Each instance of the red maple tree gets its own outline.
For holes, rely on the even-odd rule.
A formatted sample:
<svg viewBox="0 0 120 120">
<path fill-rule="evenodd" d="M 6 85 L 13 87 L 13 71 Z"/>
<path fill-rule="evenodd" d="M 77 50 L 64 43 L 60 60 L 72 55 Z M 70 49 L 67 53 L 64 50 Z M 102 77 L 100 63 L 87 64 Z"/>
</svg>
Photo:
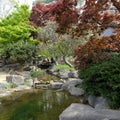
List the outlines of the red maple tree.
<svg viewBox="0 0 120 120">
<path fill-rule="evenodd" d="M 56 2 L 51 4 L 45 5 L 41 3 L 37 3 L 33 8 L 31 13 L 30 20 L 32 25 L 37 28 L 44 25 L 48 21 L 54 21 L 58 23 L 58 27 L 57 31 L 61 33 L 66 32 L 66 30 L 70 29 L 70 33 L 73 37 L 76 36 L 83 36 L 83 37 L 90 31 L 92 31 L 93 36 L 91 36 L 89 41 L 84 45 L 80 46 L 76 49 L 75 56 L 75 63 L 78 68 L 86 68 L 89 63 L 98 63 L 102 58 L 103 60 L 106 56 L 107 58 L 107 53 L 104 51 L 115 51 L 119 52 L 120 50 L 120 4 L 120 0 L 85 0 L 85 5 L 80 9 L 76 8 L 77 2 L 77 0 L 60 0 Z M 100 38 L 96 37 L 96 33 L 97 33 L 101 34 L 105 29 L 111 27 L 117 32 L 114 36 L 108 37 L 104 37 Z M 110 12 L 111 6 L 112 6 L 114 14 Z M 77 26 L 73 29 L 71 25 L 72 25 L 73 23 Z"/>
<path fill-rule="evenodd" d="M 55 21 L 57 22 L 59 27 L 58 29 L 61 31 L 63 28 L 63 30 L 68 27 L 69 27 L 69 25 L 73 23 L 77 23 L 78 21 L 78 14 L 77 10 L 75 6 L 77 5 L 77 0 L 60 0 L 54 3 L 48 4 L 48 5 L 40 3 L 41 2 L 37 2 L 35 6 L 33 6 L 30 18 L 31 24 L 32 25 L 36 28 L 39 28 L 37 27 L 45 25 L 46 22 L 51 21 Z"/>
<path fill-rule="evenodd" d="M 108 52 L 112 51 L 113 52 L 120 52 L 120 32 L 119 34 L 120 28 L 120 12 L 119 14 L 120 8 L 120 0 L 118 0 L 118 2 L 115 0 L 86 0 L 86 2 L 84 8 L 81 10 L 83 11 L 80 16 L 79 23 L 79 24 L 76 30 L 78 35 L 82 35 L 82 31 L 87 31 L 91 30 L 93 33 L 93 35 L 91 36 L 89 41 L 84 45 L 80 46 L 76 49 L 75 56 L 75 64 L 77 68 L 84 69 L 90 64 L 93 63 L 95 64 L 100 62 L 101 60 L 106 59 L 110 56 L 109 55 Z M 96 38 L 95 35 L 97 33 L 101 34 L 106 28 L 108 28 L 111 27 L 116 31 L 116 34 L 108 37 L 102 37 Z M 110 11 L 109 9 L 112 4 L 114 7 L 114 14 L 109 12 Z"/>
</svg>

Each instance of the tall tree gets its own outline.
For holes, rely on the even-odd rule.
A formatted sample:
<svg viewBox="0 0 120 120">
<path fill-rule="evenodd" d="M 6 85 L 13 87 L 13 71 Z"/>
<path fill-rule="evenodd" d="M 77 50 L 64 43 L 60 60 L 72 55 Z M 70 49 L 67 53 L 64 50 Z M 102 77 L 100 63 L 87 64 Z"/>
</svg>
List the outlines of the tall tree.
<svg viewBox="0 0 120 120">
<path fill-rule="evenodd" d="M 120 14 L 119 12 L 120 0 L 117 1 L 119 2 L 107 0 L 97 0 L 99 1 L 93 0 L 86 0 L 85 6 L 83 8 L 80 16 L 79 23 L 79 24 L 76 29 L 76 33 L 74 30 L 75 35 L 79 35 L 78 36 L 89 34 L 89 31 L 91 31 L 92 35 L 91 35 L 89 40 L 85 45 L 81 46 L 78 47 L 76 51 L 76 55 L 75 63 L 78 68 L 85 68 L 91 63 L 97 63 L 101 60 L 105 58 L 108 58 L 109 54 L 107 53 L 113 51 L 120 52 L 120 32 L 119 34 L 120 26 Z M 101 34 L 106 28 L 110 28 L 111 26 L 116 32 L 117 33 L 111 36 L 105 37 L 95 36 L 98 34 L 96 33 Z M 111 5 L 114 9 L 114 14 L 110 12 L 110 9 Z M 117 3 L 119 4 L 116 4 Z"/>
<path fill-rule="evenodd" d="M 16 5 L 16 10 L 14 11 L 5 18 L 1 19 L 0 26 L 0 46 L 1 44 L 0 50 L 1 54 L 0 54 L 3 59 L 4 59 L 4 63 L 5 63 L 11 58 L 15 60 L 21 61 L 22 62 L 29 59 L 32 59 L 33 55 L 34 52 L 36 48 L 35 47 L 34 43 L 38 42 L 32 39 L 31 32 L 37 32 L 37 30 L 33 28 L 35 27 L 30 26 L 29 18 L 30 14 L 29 7 L 26 5 L 22 5 L 20 6 Z"/>
<path fill-rule="evenodd" d="M 29 22 L 29 18 L 30 14 L 29 7 L 26 5 L 21 5 L 20 8 L 17 4 L 16 7 L 16 11 L 14 11 L 9 15 L 5 18 L 2 19 L 0 23 L 0 42 L 3 43 L 7 43 L 11 42 L 15 41 L 13 42 L 23 39 L 28 39 L 26 40 L 30 39 L 31 33 L 32 31 L 36 31 L 33 27 L 28 24 L 30 24 Z"/>
<path fill-rule="evenodd" d="M 73 23 L 77 23 L 78 21 L 78 13 L 76 8 L 77 2 L 77 0 L 61 0 L 57 1 L 57 2 L 46 5 L 39 2 L 37 2 L 35 6 L 32 8 L 32 12 L 30 18 L 31 23 L 34 27 L 38 28 L 37 27 L 45 25 L 46 22 L 49 21 L 56 21 L 58 23 L 59 27 L 58 31 L 59 30 L 61 31 L 63 30 L 68 27 L 69 27 L 69 25 Z"/>
</svg>

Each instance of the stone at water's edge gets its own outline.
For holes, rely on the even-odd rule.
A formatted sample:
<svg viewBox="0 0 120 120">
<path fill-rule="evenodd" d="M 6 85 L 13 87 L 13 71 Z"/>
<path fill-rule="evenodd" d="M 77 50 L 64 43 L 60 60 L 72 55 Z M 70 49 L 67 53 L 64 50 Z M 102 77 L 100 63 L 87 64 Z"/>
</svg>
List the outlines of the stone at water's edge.
<svg viewBox="0 0 120 120">
<path fill-rule="evenodd" d="M 63 90 L 67 90 L 70 94 L 76 96 L 80 96 L 84 94 L 84 90 L 81 88 L 76 87 L 76 85 L 83 83 L 81 82 L 83 81 L 77 78 L 69 78 L 67 82 L 66 83 L 62 85 L 61 89 Z"/>
<path fill-rule="evenodd" d="M 62 88 L 60 87 L 64 84 L 60 82 L 50 82 L 50 89 L 56 89 L 57 90 Z"/>
<path fill-rule="evenodd" d="M 65 90 L 69 90 L 69 88 L 74 87 L 77 85 L 82 83 L 82 80 L 81 80 L 77 78 L 69 78 L 65 84 L 63 84 L 61 89 Z"/>
<path fill-rule="evenodd" d="M 104 109 L 95 109 L 88 105 L 74 103 L 70 105 L 67 109 L 63 111 L 61 115 L 59 116 L 59 120 L 120 120 L 120 110 L 116 110 Z"/>
<path fill-rule="evenodd" d="M 88 99 L 88 101 L 89 105 L 90 105 L 95 108 L 98 109 L 109 109 L 109 107 L 107 99 L 102 97 L 98 97 L 93 95 L 89 95 L 87 99 Z"/>
<path fill-rule="evenodd" d="M 6 77 L 6 81 L 10 83 L 13 83 L 19 85 L 24 83 L 24 77 L 19 75 L 10 75 Z"/>
<path fill-rule="evenodd" d="M 70 94 L 76 96 L 80 96 L 84 94 L 84 90 L 82 88 L 78 88 L 73 86 L 74 87 L 70 87 L 68 91 L 69 91 Z"/>
</svg>

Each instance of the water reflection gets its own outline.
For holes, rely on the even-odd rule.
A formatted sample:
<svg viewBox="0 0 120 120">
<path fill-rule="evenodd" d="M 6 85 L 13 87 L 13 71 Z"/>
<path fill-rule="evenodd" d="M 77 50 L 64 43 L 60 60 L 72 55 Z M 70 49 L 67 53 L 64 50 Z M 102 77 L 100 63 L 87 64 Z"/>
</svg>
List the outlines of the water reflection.
<svg viewBox="0 0 120 120">
<path fill-rule="evenodd" d="M 26 93 L 20 96 L 20 97 L 13 101 L 14 95 L 11 97 L 12 99 L 9 98 L 8 100 L 2 100 L 2 110 L 0 110 L 0 120 L 58 120 L 58 117 L 61 112 L 68 106 L 72 103 L 74 102 L 78 102 L 81 100 L 78 98 L 76 98 L 72 96 L 70 96 L 66 93 L 62 92 L 57 92 L 48 90 L 44 91 L 36 91 L 38 90 L 27 93 Z M 12 104 L 7 104 L 10 103 Z M 20 94 L 19 92 L 18 94 Z"/>
</svg>

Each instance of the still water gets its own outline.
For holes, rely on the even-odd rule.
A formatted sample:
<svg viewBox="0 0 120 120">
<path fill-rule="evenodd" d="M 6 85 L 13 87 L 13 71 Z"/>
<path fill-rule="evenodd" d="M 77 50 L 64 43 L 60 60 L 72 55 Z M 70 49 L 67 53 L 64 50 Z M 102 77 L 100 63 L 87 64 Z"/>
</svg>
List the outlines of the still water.
<svg viewBox="0 0 120 120">
<path fill-rule="evenodd" d="M 71 96 L 68 93 L 64 92 L 59 92 L 48 90 L 30 90 L 32 91 L 17 92 L 10 96 L 6 98 L 7 97 L 0 99 L 1 102 L 0 107 L 0 120 L 59 120 L 59 116 L 62 111 L 72 103 L 78 103 L 80 102 L 80 98 Z"/>
</svg>

